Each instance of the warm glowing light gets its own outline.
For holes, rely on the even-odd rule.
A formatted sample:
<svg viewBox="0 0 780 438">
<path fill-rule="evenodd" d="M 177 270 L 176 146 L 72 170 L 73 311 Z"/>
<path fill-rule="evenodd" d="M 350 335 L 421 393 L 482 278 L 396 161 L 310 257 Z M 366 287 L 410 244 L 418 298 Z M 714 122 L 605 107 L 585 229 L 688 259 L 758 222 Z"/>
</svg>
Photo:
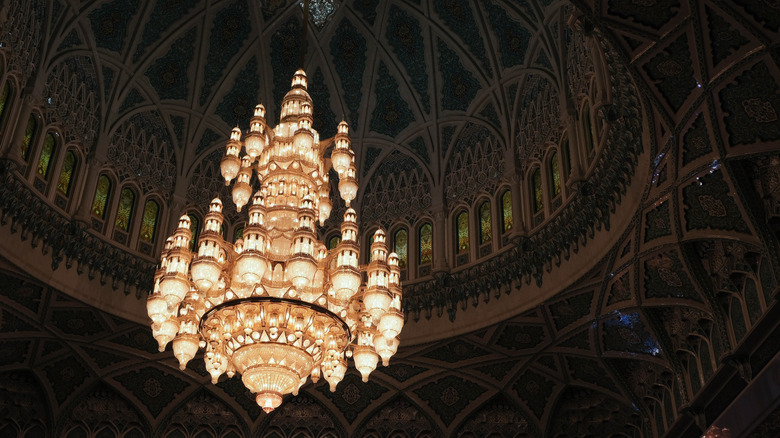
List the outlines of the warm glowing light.
<svg viewBox="0 0 780 438">
<path fill-rule="evenodd" d="M 305 73 L 300 70 L 293 77 L 291 89 L 282 101 L 280 122 L 274 129 L 267 125 L 264 106 L 257 105 L 243 141 L 240 128 L 233 128 L 219 167 L 227 185 L 233 184 L 232 199 L 239 212 L 247 205 L 248 221 L 241 237 L 233 245 L 223 238 L 223 203 L 217 197 L 210 203 L 194 253 L 189 250 L 193 235 L 188 214 L 182 216 L 174 233 L 166 242 L 155 278 L 155 289 L 146 302 L 153 332 L 162 352 L 170 341 L 183 370 L 202 348 L 206 368 L 215 384 L 224 373 L 230 378 L 237 372 L 265 413 L 279 407 L 285 394 L 297 394 L 310 375 L 315 382 L 322 376 L 329 384 L 332 392 L 344 377 L 350 356 L 365 382 L 381 360 L 386 367 L 396 350 L 404 319 L 401 307 L 400 271 L 396 254 L 389 253 L 383 230 L 376 231 L 367 268 L 359 265 L 357 213 L 348 207 L 341 224 L 341 242 L 329 253 L 317 235 L 316 222 L 324 223 L 332 209 L 328 171 L 331 162 L 339 177 L 339 193 L 348 206 L 358 193 L 357 172 L 346 121 L 339 124 L 330 162 L 323 155 L 330 143 L 321 143 L 312 118 L 313 111 Z M 368 281 L 363 288 L 361 270 L 365 270 Z"/>
</svg>

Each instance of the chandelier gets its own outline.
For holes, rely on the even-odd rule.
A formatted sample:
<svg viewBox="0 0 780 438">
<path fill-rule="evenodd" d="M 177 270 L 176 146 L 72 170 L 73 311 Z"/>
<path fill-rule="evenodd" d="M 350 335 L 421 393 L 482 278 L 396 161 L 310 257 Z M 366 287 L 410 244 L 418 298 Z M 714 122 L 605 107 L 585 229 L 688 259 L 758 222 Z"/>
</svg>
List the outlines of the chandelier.
<svg viewBox="0 0 780 438">
<path fill-rule="evenodd" d="M 182 215 L 172 236 L 167 239 L 156 274 L 154 290 L 146 302 L 154 336 L 162 352 L 170 341 L 181 370 L 203 348 L 205 365 L 215 384 L 224 372 L 230 378 L 237 372 L 266 413 L 280 406 L 284 394 L 296 394 L 310 375 L 315 383 L 322 375 L 333 391 L 344 376 L 350 356 L 365 382 L 381 358 L 385 367 L 398 346 L 398 336 L 405 320 L 401 308 L 400 270 L 396 253 L 389 253 L 382 229 L 375 232 L 368 266 L 360 266 L 357 216 L 350 204 L 357 194 L 356 167 L 346 122 L 341 121 L 334 138 L 321 141 L 313 125 L 312 101 L 307 91 L 307 75 L 300 69 L 294 74 L 291 88 L 282 101 L 280 123 L 272 130 L 266 123 L 264 106 L 256 106 L 247 135 L 234 127 L 219 167 L 228 187 L 233 181 L 232 198 L 239 213 L 247 204 L 248 218 L 242 238 L 231 244 L 222 237 L 223 205 L 218 197 L 210 203 L 195 253 L 190 250 L 193 235 L 188 215 Z M 322 226 L 332 210 L 328 173 L 331 166 L 339 174 L 338 190 L 347 207 L 341 226 L 341 241 L 331 252 L 317 239 L 316 218 Z M 330 145 L 334 145 L 329 160 L 323 154 Z M 253 174 L 257 175 L 258 189 L 253 193 Z"/>
</svg>

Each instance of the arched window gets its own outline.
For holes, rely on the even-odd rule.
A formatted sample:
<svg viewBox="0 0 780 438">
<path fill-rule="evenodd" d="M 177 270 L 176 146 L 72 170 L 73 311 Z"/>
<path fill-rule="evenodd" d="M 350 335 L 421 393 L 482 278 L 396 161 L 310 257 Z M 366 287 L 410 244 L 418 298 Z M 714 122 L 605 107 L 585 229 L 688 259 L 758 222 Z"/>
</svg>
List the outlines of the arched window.
<svg viewBox="0 0 780 438">
<path fill-rule="evenodd" d="M 508 232 L 512 229 L 513 225 L 512 199 L 510 190 L 505 190 L 501 197 L 502 221 L 502 229 L 504 233 Z"/>
<path fill-rule="evenodd" d="M 457 253 L 463 253 L 468 252 L 469 248 L 469 220 L 467 211 L 463 211 L 456 216 L 456 233 Z"/>
<path fill-rule="evenodd" d="M 56 145 L 56 141 L 53 133 L 50 132 L 45 135 L 41 153 L 37 167 L 37 174 L 46 181 L 48 178 L 52 160 Z"/>
<path fill-rule="evenodd" d="M 569 177 L 571 170 L 571 164 L 570 143 L 567 135 L 565 135 L 562 140 L 561 145 L 561 150 L 563 155 L 564 169 L 564 174 Z"/>
<path fill-rule="evenodd" d="M 38 128 L 38 124 L 37 119 L 34 115 L 30 115 L 25 129 L 25 133 L 22 139 L 21 150 L 21 155 L 23 160 L 27 161 L 29 157 L 30 145 L 32 144 Z"/>
<path fill-rule="evenodd" d="M 333 235 L 328 241 L 328 250 L 332 250 L 336 248 L 341 241 L 341 236 L 339 235 Z"/>
<path fill-rule="evenodd" d="M 242 225 L 241 227 L 237 227 L 234 232 L 233 240 L 234 244 L 238 239 L 243 239 L 243 236 L 244 228 Z"/>
<path fill-rule="evenodd" d="M 480 205 L 479 210 L 479 222 L 480 244 L 483 244 L 492 241 L 492 220 L 491 213 L 490 202 L 486 200 Z"/>
<path fill-rule="evenodd" d="M 190 229 L 193 237 L 190 243 L 190 251 L 197 251 L 197 245 L 200 229 L 199 224 L 199 220 L 197 216 L 190 214 L 188 216 L 190 220 Z"/>
<path fill-rule="evenodd" d="M 140 239 L 145 242 L 152 243 L 156 234 L 156 230 L 159 213 L 159 204 L 153 200 L 148 200 L 145 205 L 143 215 L 141 227 Z"/>
<path fill-rule="evenodd" d="M 418 230 L 418 261 L 420 265 L 432 263 L 433 255 L 433 251 L 432 242 L 433 238 L 432 231 L 432 225 L 429 223 L 423 223 Z"/>
<path fill-rule="evenodd" d="M 550 158 L 550 165 L 549 163 L 551 181 L 552 185 L 552 196 L 554 197 L 558 196 L 561 192 L 561 176 L 559 168 L 558 157 L 557 152 L 553 152 Z"/>
<path fill-rule="evenodd" d="M 115 225 L 115 227 L 119 230 L 126 232 L 128 231 L 134 207 L 135 198 L 135 194 L 131 189 L 127 187 L 121 190 Z"/>
<path fill-rule="evenodd" d="M 393 250 L 398 256 L 399 262 L 399 266 L 402 270 L 407 267 L 408 259 L 408 233 L 405 228 L 401 228 L 394 233 L 393 240 Z"/>
<path fill-rule="evenodd" d="M 531 176 L 532 191 L 533 201 L 533 212 L 536 213 L 542 211 L 544 206 L 543 199 L 542 180 L 540 168 L 536 168 L 533 172 Z"/>
<path fill-rule="evenodd" d="M 76 156 L 73 151 L 66 151 L 57 185 L 57 189 L 59 193 L 66 197 L 69 197 L 73 175 L 76 168 Z"/>
<path fill-rule="evenodd" d="M 105 219 L 106 213 L 106 207 L 110 197 L 112 184 L 109 178 L 105 175 L 100 175 L 98 179 L 92 209 L 92 215 L 100 219 Z"/>
<path fill-rule="evenodd" d="M 588 153 L 592 152 L 594 148 L 594 140 L 592 126 L 592 122 L 590 112 L 590 107 L 586 105 L 583 112 L 582 121 L 584 125 L 584 132 L 586 147 Z"/>
</svg>

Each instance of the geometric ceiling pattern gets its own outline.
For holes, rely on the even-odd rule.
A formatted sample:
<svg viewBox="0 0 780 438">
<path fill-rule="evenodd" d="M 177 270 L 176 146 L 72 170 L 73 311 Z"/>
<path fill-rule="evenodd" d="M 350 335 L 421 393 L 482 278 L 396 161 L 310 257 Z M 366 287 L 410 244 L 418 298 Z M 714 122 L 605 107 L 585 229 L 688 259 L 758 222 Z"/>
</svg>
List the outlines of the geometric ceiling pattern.
<svg viewBox="0 0 780 438">
<path fill-rule="evenodd" d="M 628 219 L 604 257 L 592 261 L 591 270 L 542 303 L 518 315 L 464 335 L 401 348 L 389 367 L 380 367 L 365 384 L 352 372 L 332 394 L 324 382 L 309 383 L 271 415 L 262 413 L 236 378 L 212 385 L 199 359 L 183 373 L 170 352 L 159 353 L 148 328 L 101 312 L 8 267 L 0 279 L 0 435 L 98 437 L 490 436 L 543 437 L 697 437 L 725 411 L 730 403 L 776 361 L 780 344 L 779 321 L 780 122 L 780 21 L 768 3 L 667 0 L 637 2 L 577 1 L 581 13 L 560 1 L 344 1 L 322 26 L 308 26 L 306 64 L 315 103 L 324 137 L 342 117 L 350 123 L 364 182 L 394 163 L 439 200 L 470 196 L 447 169 L 475 132 L 491 131 L 497 147 L 521 157 L 534 152 L 520 148 L 525 135 L 515 122 L 523 117 L 521 86 L 567 77 L 564 46 L 571 25 L 602 43 L 609 62 L 623 64 L 638 91 L 643 115 L 642 132 L 620 131 L 622 114 L 603 113 L 621 136 L 642 136 L 645 147 L 636 167 L 637 199 L 617 201 L 616 212 Z M 73 71 L 87 88 L 49 87 L 78 96 L 81 107 L 56 98 L 52 107 L 87 115 L 99 126 L 97 139 L 74 127 L 71 134 L 95 155 L 125 166 L 150 187 L 174 197 L 186 195 L 198 175 L 199 163 L 221 148 L 231 126 L 245 122 L 257 100 L 265 103 L 272 119 L 297 62 L 302 26 L 298 2 L 229 0 L 41 2 L 48 8 L 48 41 L 29 53 L 52 79 Z M 757 413 L 742 436 L 777 437 L 778 409 L 776 400 Z M 523 300 L 524 286 L 476 292 L 473 297 L 512 304 Z M 17 219 L 4 191 L 3 226 L 10 215 L 20 228 L 34 226 Z M 480 312 L 465 298 L 456 303 L 465 312 Z M 550 264 L 545 277 L 568 274 Z M 137 151 L 126 151 L 127 137 L 138 143 Z M 637 202 L 633 212 L 618 209 L 627 202 Z M 10 10 L 31 7 L 20 0 Z M 163 158 L 165 166 L 147 165 Z"/>
</svg>

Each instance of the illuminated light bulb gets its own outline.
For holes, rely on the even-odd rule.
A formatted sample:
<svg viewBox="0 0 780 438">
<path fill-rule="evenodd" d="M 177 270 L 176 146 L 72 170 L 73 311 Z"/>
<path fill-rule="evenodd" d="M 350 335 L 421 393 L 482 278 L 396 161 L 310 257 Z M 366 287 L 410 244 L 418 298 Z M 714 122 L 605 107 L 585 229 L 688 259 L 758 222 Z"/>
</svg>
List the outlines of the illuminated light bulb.
<svg viewBox="0 0 780 438">
<path fill-rule="evenodd" d="M 281 395 L 275 392 L 267 391 L 259 393 L 256 397 L 256 401 L 259 406 L 267 413 L 269 413 L 280 406 L 283 400 Z"/>
<path fill-rule="evenodd" d="M 348 207 L 351 203 L 351 201 L 355 199 L 358 191 L 358 187 L 357 180 L 352 176 L 348 175 L 340 179 L 338 187 L 340 195 L 345 202 Z"/>
</svg>

